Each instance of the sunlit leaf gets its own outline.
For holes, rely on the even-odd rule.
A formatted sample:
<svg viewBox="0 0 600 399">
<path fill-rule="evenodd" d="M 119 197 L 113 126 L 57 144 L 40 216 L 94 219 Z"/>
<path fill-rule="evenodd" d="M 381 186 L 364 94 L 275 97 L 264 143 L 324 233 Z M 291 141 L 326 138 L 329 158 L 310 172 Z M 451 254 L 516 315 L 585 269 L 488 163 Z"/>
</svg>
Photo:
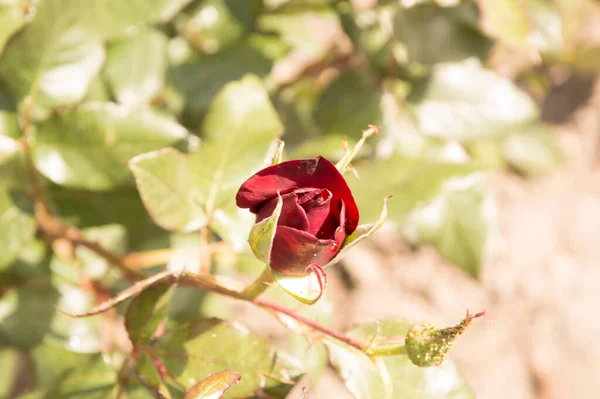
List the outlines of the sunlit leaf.
<svg viewBox="0 0 600 399">
<path fill-rule="evenodd" d="M 183 115 L 183 119 L 186 123 L 194 128 L 199 127 L 202 117 L 207 110 L 210 103 L 217 94 L 227 83 L 241 78 L 247 74 L 254 74 L 260 77 L 266 76 L 271 69 L 272 63 L 259 46 L 250 39 L 236 44 L 215 54 L 207 55 L 208 54 L 196 55 L 184 63 L 169 69 L 167 76 L 170 85 L 185 97 L 185 107 Z"/>
<path fill-rule="evenodd" d="M 285 13 L 278 14 L 270 13 L 261 15 L 257 23 L 258 28 L 266 32 L 275 32 L 281 36 L 283 40 L 293 48 L 301 51 L 303 55 L 312 60 L 324 58 L 331 49 L 335 35 L 341 34 L 341 26 L 336 14 L 327 8 L 321 10 L 313 10 L 305 12 Z"/>
<path fill-rule="evenodd" d="M 529 176 L 540 176 L 553 170 L 562 163 L 564 156 L 556 141 L 552 131 L 548 126 L 542 125 L 533 125 L 519 130 L 502 141 L 502 151 L 505 159 L 510 166 L 524 175 Z"/>
<path fill-rule="evenodd" d="M 361 220 L 377 220 L 381 212 L 381 199 L 391 194 L 393 198 L 387 203 L 389 220 L 400 225 L 404 222 L 408 214 L 419 205 L 436 196 L 445 180 L 454 176 L 463 176 L 481 170 L 478 165 L 443 162 L 428 159 L 416 158 L 406 158 L 397 156 L 389 159 L 378 161 L 371 161 L 355 165 L 361 178 L 357 179 L 350 177 L 348 180 L 361 211 Z"/>
<path fill-rule="evenodd" d="M 486 185 L 485 174 L 474 174 L 463 178 L 451 179 L 445 183 L 440 196 L 417 208 L 409 217 L 404 227 L 404 233 L 412 242 L 422 244 L 430 244 L 436 247 L 443 256 L 460 267 L 476 279 L 480 273 L 480 266 L 483 260 L 488 241 L 495 226 L 495 206 Z"/>
<path fill-rule="evenodd" d="M 57 313 L 52 319 L 51 332 L 47 340 L 64 348 L 72 352 L 79 353 L 99 353 L 102 349 L 102 320 L 98 317 L 92 317 L 79 319 L 75 319 L 61 313 Z M 79 313 L 84 312 L 92 308 L 95 304 L 95 299 L 92 293 L 86 291 L 76 286 L 65 283 L 57 284 L 57 288 L 60 296 L 54 304 L 58 307 L 70 313 Z"/>
<path fill-rule="evenodd" d="M 381 360 L 388 372 L 393 389 L 392 399 L 408 398 L 415 399 L 474 399 L 473 393 L 459 373 L 451 359 L 447 359 L 440 367 L 420 368 L 414 365 L 406 355 L 381 357 Z M 349 335 L 367 342 L 375 337 L 383 339 L 383 337 L 404 337 L 413 324 L 403 320 L 384 320 L 377 323 L 364 324 L 349 331 Z"/>
<path fill-rule="evenodd" d="M 162 33 L 156 30 L 147 29 L 140 32 L 132 38 L 124 39 L 113 44 L 109 48 L 104 73 L 112 91 L 119 103 L 130 105 L 146 104 L 163 89 L 167 64 L 166 56 L 167 50 L 167 37 Z"/>
<path fill-rule="evenodd" d="M 208 209 L 213 210 L 233 200 L 235 193 L 241 184 L 255 171 L 264 165 L 265 156 L 272 141 L 282 133 L 283 127 L 263 85 L 257 77 L 248 74 L 243 79 L 228 84 L 219 93 L 211 104 L 203 124 L 202 129 L 205 140 L 198 151 L 190 155 L 190 167 L 194 175 L 194 181 L 199 189 L 198 199 Z"/>
<path fill-rule="evenodd" d="M 186 392 L 185 399 L 220 399 L 231 386 L 239 382 L 242 376 L 238 372 L 230 370 L 219 371 L 208 376 L 198 383 L 193 386 Z"/>
<path fill-rule="evenodd" d="M 364 353 L 353 347 L 332 338 L 328 338 L 323 341 L 328 349 L 330 361 L 349 391 L 355 399 L 387 399 L 385 387 L 373 360 Z"/>
<path fill-rule="evenodd" d="M 81 2 L 77 0 L 45 0 L 36 5 L 35 17 L 32 22 L 8 43 L 0 60 L 0 79 L 11 93 L 20 99 L 32 94 L 36 103 L 50 107 L 75 103 L 85 96 L 91 80 L 98 74 L 105 57 L 102 39 L 123 35 L 127 29 L 143 21 L 154 22 L 167 19 L 189 0 L 159 0 L 155 1 L 137 0 L 124 3 L 119 0 L 92 0 L 88 2 Z"/>
<path fill-rule="evenodd" d="M 533 100 L 510 81 L 482 67 L 472 59 L 461 63 L 447 64 L 440 64 L 434 67 L 432 75 L 420 97 L 412 106 L 420 131 L 429 136 L 445 139 L 470 140 L 493 137 L 532 121 L 538 117 L 538 110 Z"/>
<path fill-rule="evenodd" d="M 140 155 L 132 159 L 129 166 L 135 177 L 137 186 L 145 206 L 155 223 L 167 230 L 190 231 L 197 230 L 205 224 L 205 212 L 198 199 L 201 194 L 193 184 L 192 170 L 190 168 L 187 156 L 172 148 L 165 149 Z"/>
<path fill-rule="evenodd" d="M 136 155 L 169 145 L 187 137 L 187 131 L 173 120 L 150 109 L 131 108 L 110 103 L 88 103 L 80 107 L 55 116 L 40 125 L 32 155 L 37 169 L 51 180 L 58 184 L 71 187 L 98 190 L 107 190 L 128 183 L 131 177 L 127 167 L 127 162 Z"/>
<path fill-rule="evenodd" d="M 482 24 L 485 30 L 492 36 L 504 42 L 510 46 L 525 49 L 529 46 L 528 39 L 531 32 L 531 24 L 523 1 L 517 0 L 496 1 L 492 0 L 478 0 L 478 4 L 481 9 Z"/>
<path fill-rule="evenodd" d="M 17 31 L 25 24 L 26 15 L 23 4 L 20 0 L 7 0 L 0 3 L 0 54 L 1 54 L 7 41 Z"/>
<path fill-rule="evenodd" d="M 234 322 L 226 322 L 214 319 L 200 319 L 164 334 L 156 344 L 154 348 L 171 376 L 185 386 L 191 386 L 199 382 L 207 375 L 226 369 L 236 370 L 242 377 L 239 383 L 231 387 L 224 396 L 234 398 L 253 396 L 261 387 L 266 391 L 277 388 L 291 388 L 301 373 L 297 367 L 297 363 L 283 353 L 274 350 L 270 345 L 238 323 Z"/>
<path fill-rule="evenodd" d="M 214 53 L 219 51 L 241 38 L 246 31 L 251 28 L 258 13 L 262 7 L 261 0 L 247 0 L 243 2 L 235 2 L 224 0 L 207 0 L 198 3 L 193 9 L 177 18 L 176 25 L 180 34 L 184 37 L 196 48 L 206 53 Z"/>
<path fill-rule="evenodd" d="M 17 206 L 7 191 L 0 189 L 0 249 L 0 270 L 7 267 L 16 259 L 20 252 L 22 247 L 29 241 L 33 240 L 35 232 L 35 221 L 34 217 Z M 2 138 L 0 136 L 0 146 Z"/>
</svg>

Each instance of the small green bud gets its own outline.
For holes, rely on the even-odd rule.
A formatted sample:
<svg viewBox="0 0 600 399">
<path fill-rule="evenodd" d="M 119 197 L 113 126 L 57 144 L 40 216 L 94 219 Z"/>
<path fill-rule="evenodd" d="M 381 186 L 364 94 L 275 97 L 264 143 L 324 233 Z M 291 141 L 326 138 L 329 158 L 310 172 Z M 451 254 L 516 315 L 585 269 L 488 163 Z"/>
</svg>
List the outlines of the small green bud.
<svg viewBox="0 0 600 399">
<path fill-rule="evenodd" d="M 431 323 L 427 322 L 419 323 L 412 327 L 406 336 L 405 346 L 408 356 L 414 364 L 420 367 L 426 367 L 439 366 L 445 359 L 455 340 L 466 331 L 473 319 L 484 316 L 485 310 L 472 316 L 467 309 L 466 317 L 458 325 L 441 329 Z"/>
</svg>

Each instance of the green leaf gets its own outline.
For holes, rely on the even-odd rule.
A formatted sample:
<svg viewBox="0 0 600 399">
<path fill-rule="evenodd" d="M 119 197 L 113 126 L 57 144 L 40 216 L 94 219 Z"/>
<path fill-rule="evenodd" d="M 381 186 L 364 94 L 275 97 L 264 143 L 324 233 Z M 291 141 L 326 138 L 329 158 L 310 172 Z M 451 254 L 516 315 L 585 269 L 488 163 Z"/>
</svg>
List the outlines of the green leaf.
<svg viewBox="0 0 600 399">
<path fill-rule="evenodd" d="M 68 399 L 80 397 L 84 397 L 87 399 L 104 399 L 112 396 L 109 394 L 113 391 L 117 377 L 117 373 L 104 359 L 102 355 L 97 355 L 92 357 L 86 362 L 68 372 L 65 377 L 60 380 L 59 384 L 48 393 L 48 397 L 59 399 Z"/>
<path fill-rule="evenodd" d="M 282 209 L 283 203 L 281 196 L 278 196 L 278 201 L 276 206 L 271 215 L 260 222 L 253 225 L 249 235 L 248 242 L 252 251 L 257 258 L 267 264 L 270 264 L 272 246 L 276 231 L 279 217 Z"/>
<path fill-rule="evenodd" d="M 29 182 L 24 158 L 20 142 L 13 138 L 2 135 L 2 111 L 0 111 L 0 181 L 3 187 L 0 191 L 17 190 L 17 189 L 24 190 L 29 189 Z M 17 130 L 17 135 L 21 132 Z M 10 134 L 13 132 L 5 132 Z"/>
<path fill-rule="evenodd" d="M 345 9 L 339 6 L 340 15 L 345 33 L 349 36 L 356 48 L 365 54 L 372 65 L 385 74 L 389 74 L 391 68 L 398 67 L 394 59 L 394 50 L 393 29 L 390 29 L 390 17 L 394 15 L 399 6 L 398 2 L 386 2 L 386 4 L 381 4 L 377 7 L 364 10 L 353 10 L 349 6 Z"/>
<path fill-rule="evenodd" d="M 31 348 L 40 343 L 48 332 L 55 312 L 53 307 L 58 297 L 56 289 L 48 284 L 42 286 L 32 287 L 20 287 L 9 291 L 0 298 L 0 346 L 7 344 L 26 349 Z"/>
<path fill-rule="evenodd" d="M 105 75 L 111 89 L 119 103 L 130 105 L 148 104 L 160 91 L 164 86 L 167 63 L 167 37 L 162 33 L 153 29 L 143 29 L 136 36 L 118 41 L 109 47 L 105 69 Z"/>
<path fill-rule="evenodd" d="M 317 383 L 328 365 L 328 355 L 326 347 L 321 340 L 316 337 L 310 337 L 303 333 L 304 327 L 294 320 L 288 318 L 287 323 L 298 323 L 297 329 L 290 329 L 287 333 L 287 339 L 289 343 L 290 354 L 300 360 L 305 367 L 307 376 L 312 383 Z M 331 326 L 335 309 L 329 295 L 330 291 L 326 291 L 321 299 L 315 304 L 308 306 L 298 306 L 297 300 L 286 293 L 282 290 L 268 290 L 264 295 L 270 299 L 285 306 L 293 308 L 301 315 L 308 318 L 319 321 L 322 325 Z"/>
<path fill-rule="evenodd" d="M 37 6 L 34 20 L 7 45 L 0 59 L 0 79 L 10 93 L 20 100 L 29 95 L 34 95 L 36 103 L 50 107 L 75 103 L 84 97 L 90 82 L 99 71 L 104 60 L 105 52 L 100 38 L 88 29 L 80 25 L 73 24 L 73 18 L 76 18 L 83 7 L 89 11 L 92 7 L 72 0 L 50 0 L 41 2 Z"/>
<path fill-rule="evenodd" d="M 541 176 L 553 170 L 562 163 L 564 156 L 549 126 L 535 124 L 524 128 L 507 137 L 502 143 L 502 150 L 505 160 L 509 165 L 520 173 L 526 176 Z"/>
<path fill-rule="evenodd" d="M 145 226 L 150 222 L 145 208 L 135 187 L 121 187 L 115 190 L 99 192 L 67 188 L 55 185 L 51 185 L 47 187 L 48 196 L 57 215 L 65 221 L 83 228 L 87 227 L 107 225 L 111 223 L 122 225 L 131 230 L 140 226 Z"/>
<path fill-rule="evenodd" d="M 215 53 L 230 45 L 242 37 L 253 24 L 262 7 L 262 0 L 247 0 L 243 2 L 226 0 L 206 0 L 198 3 L 195 8 L 177 18 L 176 25 L 179 32 L 184 37 L 197 49 L 205 53 Z"/>
<path fill-rule="evenodd" d="M 324 342 L 328 349 L 330 362 L 338 373 L 347 388 L 355 399 L 388 399 L 385 389 L 384 383 L 374 362 L 364 353 L 353 347 L 332 338 L 325 338 Z"/>
<path fill-rule="evenodd" d="M 160 375 L 154 362 L 155 358 L 154 359 L 147 353 L 140 351 L 136 366 L 136 374 L 139 380 L 146 386 L 150 388 L 155 391 L 164 391 L 164 384 L 161 375 Z"/>
<path fill-rule="evenodd" d="M 232 370 L 225 370 L 211 374 L 198 383 L 193 386 L 186 392 L 185 399 L 220 399 L 231 386 L 239 382 L 241 378 L 241 374 Z"/>
<path fill-rule="evenodd" d="M 125 317 L 125 327 L 134 346 L 148 342 L 157 329 L 159 324 L 166 316 L 168 302 L 171 296 L 167 294 L 169 288 L 169 284 L 158 284 L 150 289 L 146 289 L 138 296 L 133 299 L 129 305 Z"/>
<path fill-rule="evenodd" d="M 185 155 L 172 148 L 167 148 L 150 153 L 140 155 L 134 158 L 129 162 L 129 166 L 135 178 L 140 195 L 145 206 L 155 223 L 166 230 L 190 232 L 201 228 L 206 222 L 204 210 L 197 198 L 199 195 L 198 190 L 193 184 L 193 172 Z"/>
<path fill-rule="evenodd" d="M 135 158 L 130 165 L 136 177 L 136 181 L 145 205 L 157 224 L 164 228 L 172 230 L 192 231 L 201 227 L 205 221 L 204 212 L 212 213 L 220 208 L 230 208 L 235 193 L 242 182 L 250 176 L 252 172 L 264 166 L 266 154 L 272 141 L 281 134 L 282 126 L 263 86 L 257 77 L 249 75 L 238 81 L 229 83 L 219 93 L 213 102 L 203 124 L 204 140 L 199 150 L 186 157 L 176 151 L 167 149 Z"/>
<path fill-rule="evenodd" d="M 564 27 L 566 17 L 560 13 L 555 3 L 542 0 L 526 0 L 524 4 L 527 10 L 529 19 L 532 25 L 532 30 L 528 38 L 531 46 L 545 56 L 560 57 L 564 50 L 564 44 L 566 33 Z"/>
<path fill-rule="evenodd" d="M 474 399 L 474 394 L 460 375 L 453 362 L 449 358 L 441 366 L 433 368 L 421 368 L 414 366 L 406 354 L 398 356 L 386 356 L 380 358 L 389 374 L 393 389 L 392 399 L 408 398 L 413 399 Z M 349 335 L 366 342 L 376 337 L 383 339 L 383 337 L 404 337 L 413 324 L 403 320 L 384 320 L 377 323 L 364 324 L 349 331 Z"/>
<path fill-rule="evenodd" d="M 381 199 L 392 194 L 394 198 L 387 203 L 389 220 L 401 225 L 413 209 L 438 195 L 441 187 L 445 180 L 455 176 L 463 176 L 481 170 L 478 165 L 436 161 L 431 159 L 413 158 L 407 158 L 396 156 L 385 160 L 377 161 L 371 161 L 355 165 L 361 179 L 348 178 L 348 181 L 361 211 L 361 220 L 375 220 L 380 216 L 381 208 Z"/>
<path fill-rule="evenodd" d="M 28 95 L 33 95 L 36 103 L 44 106 L 51 107 L 76 103 L 85 96 L 91 80 L 98 74 L 105 57 L 103 39 L 123 35 L 127 29 L 144 22 L 156 22 L 167 19 L 189 0 L 158 0 L 154 1 L 138 0 L 123 2 L 119 0 L 91 0 L 84 3 L 77 0 L 45 0 L 36 5 L 35 19 L 8 44 L 0 60 L 0 80 L 15 97 L 22 99 Z"/>
<path fill-rule="evenodd" d="M 249 331 L 237 322 L 226 322 L 214 319 L 200 319 L 164 334 L 154 346 L 153 350 L 159 356 L 169 373 L 176 381 L 184 386 L 191 386 L 202 380 L 206 375 L 226 369 L 236 370 L 243 378 L 228 390 L 225 397 L 230 398 L 251 397 L 261 388 L 267 391 L 280 387 L 291 388 L 301 373 L 298 369 L 296 361 L 276 350 L 260 338 Z M 264 386 L 260 383 L 264 379 Z"/>
<path fill-rule="evenodd" d="M 75 369 L 79 367 L 84 367 L 96 358 L 99 354 L 89 354 L 79 353 L 67 350 L 61 345 L 51 342 L 45 342 L 31 350 L 30 353 L 35 365 L 35 374 L 37 378 L 37 384 L 43 391 L 58 385 L 57 383 Z M 46 398 L 47 396 L 41 396 L 38 398 Z"/>
<path fill-rule="evenodd" d="M 189 155 L 190 166 L 194 173 L 194 178 L 199 190 L 199 200 L 207 209 L 212 211 L 230 202 L 241 184 L 255 171 L 264 165 L 266 154 L 272 141 L 281 135 L 283 127 L 263 85 L 257 77 L 248 74 L 241 80 L 227 84 L 214 99 L 204 120 L 202 130 L 205 140 L 198 151 Z"/>
<path fill-rule="evenodd" d="M 16 377 L 18 374 L 18 361 L 19 353 L 15 349 L 11 348 L 4 348 L 0 350 L 0 370 L 3 370 L 2 378 L 0 378 L 0 397 L 4 398 L 8 398 L 14 382 Z"/>
<path fill-rule="evenodd" d="M 323 9 L 321 10 L 312 10 L 304 12 L 295 12 L 272 14 L 262 14 L 257 23 L 257 27 L 266 32 L 274 32 L 281 36 L 282 38 L 289 46 L 302 52 L 302 54 L 312 60 L 316 60 L 324 58 L 332 50 L 332 41 L 330 37 L 336 33 L 338 34 L 342 32 L 339 20 L 335 12 L 330 9 Z"/>
<path fill-rule="evenodd" d="M 488 191 L 484 174 L 474 174 L 462 178 L 452 179 L 445 183 L 440 196 L 415 210 L 409 217 L 407 222 L 403 228 L 405 235 L 410 241 L 420 244 L 430 244 L 436 247 L 444 257 L 460 267 L 474 278 L 478 277 L 480 273 L 480 267 L 484 257 L 486 246 L 492 230 L 495 226 L 495 206 Z"/>
<path fill-rule="evenodd" d="M 125 228 L 118 224 L 111 224 L 100 226 L 90 227 L 82 230 L 83 235 L 87 240 L 97 243 L 106 249 L 117 255 L 124 255 L 127 251 L 127 232 Z M 111 266 L 109 261 L 87 248 L 80 247 L 76 249 L 76 255 L 83 265 L 83 272 L 90 278 L 94 278 L 105 283 L 115 283 L 123 276 L 119 273 L 112 274 L 116 271 Z"/>
<path fill-rule="evenodd" d="M 250 40 L 239 43 L 213 55 L 197 55 L 186 62 L 169 69 L 167 73 L 168 81 L 171 86 L 185 97 L 185 106 L 183 117 L 186 124 L 195 128 L 200 125 L 201 120 L 209 105 L 218 92 L 229 82 L 240 79 L 247 74 L 254 74 L 260 77 L 266 77 L 270 71 L 272 63 L 257 44 L 253 41 L 251 36 Z"/>
<path fill-rule="evenodd" d="M 60 346 L 72 352 L 79 353 L 99 353 L 102 349 L 103 344 L 102 329 L 102 320 L 98 317 L 94 317 L 75 319 L 60 313 L 56 313 L 52 320 L 51 327 L 46 342 L 51 342 Z M 95 299 L 93 294 L 82 289 L 82 288 L 66 283 L 61 283 L 56 285 L 60 296 L 56 302 L 51 304 L 70 313 L 79 313 L 87 311 L 95 305 Z"/>
<path fill-rule="evenodd" d="M 80 107 L 55 116 L 41 124 L 35 138 L 35 144 L 32 149 L 34 162 L 39 171 L 55 183 L 66 186 L 94 190 L 106 190 L 128 183 L 130 176 L 126 164 L 133 156 L 172 144 L 187 137 L 187 131 L 173 120 L 150 109 L 131 108 L 110 103 L 88 103 Z"/>
<path fill-rule="evenodd" d="M 490 40 L 480 34 L 477 28 L 477 9 L 472 3 L 464 3 L 456 7 L 443 8 L 431 3 L 414 5 L 409 8 L 399 8 L 394 19 L 393 26 L 395 39 L 405 46 L 409 61 L 424 64 L 433 64 L 444 62 L 460 61 L 473 56 L 484 58 L 492 44 Z"/>
<path fill-rule="evenodd" d="M 4 110 L 0 107 L 0 136 L 9 138 L 16 139 L 20 138 L 21 134 L 20 128 L 18 124 L 17 114 L 11 110 Z"/>
<path fill-rule="evenodd" d="M 478 0 L 478 4 L 481 10 L 482 20 L 483 27 L 489 35 L 506 43 L 507 45 L 523 49 L 528 49 L 529 45 L 528 38 L 531 32 L 531 26 L 524 3 L 519 0 L 496 1 L 492 0 Z"/>
<path fill-rule="evenodd" d="M 14 33 L 20 29 L 26 22 L 25 4 L 20 0 L 7 0 L 0 3 L 0 53 L 1 55 L 6 43 Z"/>
<path fill-rule="evenodd" d="M 9 266 L 18 256 L 23 246 L 34 239 L 35 229 L 36 226 L 35 219 L 32 215 L 25 212 L 16 205 L 8 192 L 0 189 L 0 249 L 0 271 Z M 0 137 L 0 146 L 1 142 L 2 137 Z"/>
<path fill-rule="evenodd" d="M 323 93 L 315 109 L 315 120 L 327 135 L 338 135 L 342 138 L 346 135 L 353 138 L 361 138 L 361 130 L 370 124 L 378 125 L 381 120 L 380 102 L 381 98 L 381 92 L 376 84 L 370 77 L 353 72 L 349 72 L 344 74 L 329 86 Z"/>
<path fill-rule="evenodd" d="M 437 138 L 455 140 L 473 140 L 494 137 L 530 122 L 538 117 L 538 110 L 533 100 L 510 81 L 484 68 L 475 60 L 471 59 L 461 63 L 447 64 L 440 64 L 435 67 L 423 93 L 416 103 L 411 104 L 411 109 L 414 113 L 420 130 L 423 134 Z"/>
<path fill-rule="evenodd" d="M 257 217 L 246 209 L 238 208 L 233 200 L 229 205 L 224 206 L 214 212 L 211 225 L 212 229 L 225 241 L 229 243 L 234 251 L 238 253 L 247 251 L 248 245 L 248 239 L 249 233 Z"/>
</svg>

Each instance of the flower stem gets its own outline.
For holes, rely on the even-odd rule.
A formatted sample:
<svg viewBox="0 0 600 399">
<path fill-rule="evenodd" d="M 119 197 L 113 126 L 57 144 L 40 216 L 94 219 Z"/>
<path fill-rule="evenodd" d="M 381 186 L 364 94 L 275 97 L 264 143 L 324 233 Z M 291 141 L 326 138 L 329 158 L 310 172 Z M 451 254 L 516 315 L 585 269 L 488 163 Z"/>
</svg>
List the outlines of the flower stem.
<svg viewBox="0 0 600 399">
<path fill-rule="evenodd" d="M 280 304 L 265 298 L 259 298 L 254 301 L 254 303 L 263 308 L 272 310 L 278 313 L 284 314 L 313 329 L 344 342 L 349 345 L 354 347 L 359 350 L 363 351 L 365 344 L 358 340 L 339 331 L 332 329 L 317 322 L 307 318 Z"/>
<path fill-rule="evenodd" d="M 389 356 L 406 355 L 407 353 L 406 348 L 404 344 L 389 344 L 385 345 L 374 345 L 365 349 L 364 350 L 367 355 L 375 357 L 385 356 Z"/>
<path fill-rule="evenodd" d="M 258 277 L 249 285 L 242 291 L 242 295 L 246 298 L 251 301 L 258 297 L 269 288 L 274 281 L 274 277 L 269 266 L 266 266 L 262 274 Z"/>
</svg>

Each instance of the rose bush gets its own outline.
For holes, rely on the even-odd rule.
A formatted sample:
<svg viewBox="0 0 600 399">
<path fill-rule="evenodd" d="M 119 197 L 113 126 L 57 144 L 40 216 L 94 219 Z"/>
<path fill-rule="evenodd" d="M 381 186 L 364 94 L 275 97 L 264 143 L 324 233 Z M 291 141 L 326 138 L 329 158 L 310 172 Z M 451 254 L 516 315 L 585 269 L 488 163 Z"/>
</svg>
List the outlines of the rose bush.
<svg viewBox="0 0 600 399">
<path fill-rule="evenodd" d="M 237 207 L 247 208 L 256 215 L 256 224 L 273 214 L 280 194 L 283 203 L 271 249 L 269 263 L 274 270 L 285 275 L 306 275 L 314 265 L 322 267 L 337 255 L 346 237 L 356 230 L 359 220 L 359 211 L 348 184 L 342 175 L 331 162 L 322 157 L 308 159 L 292 160 L 268 167 L 256 173 L 242 184 L 236 196 Z"/>
</svg>

